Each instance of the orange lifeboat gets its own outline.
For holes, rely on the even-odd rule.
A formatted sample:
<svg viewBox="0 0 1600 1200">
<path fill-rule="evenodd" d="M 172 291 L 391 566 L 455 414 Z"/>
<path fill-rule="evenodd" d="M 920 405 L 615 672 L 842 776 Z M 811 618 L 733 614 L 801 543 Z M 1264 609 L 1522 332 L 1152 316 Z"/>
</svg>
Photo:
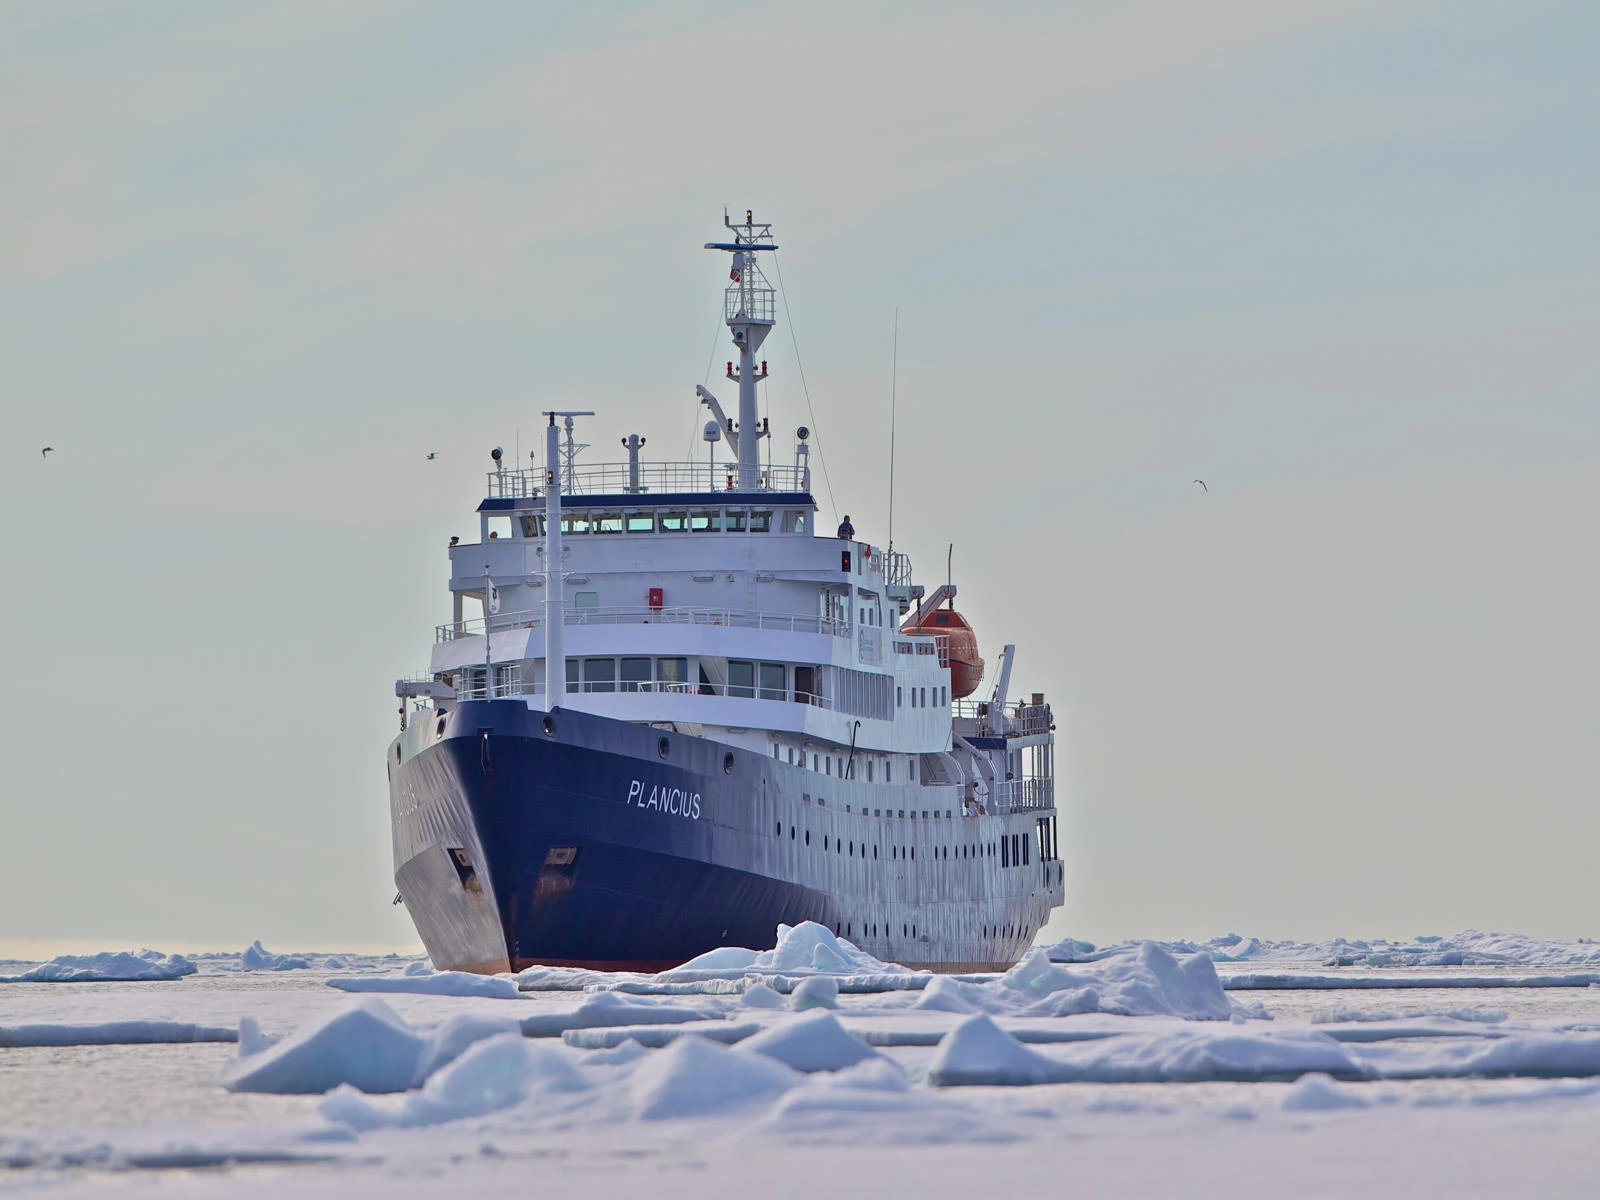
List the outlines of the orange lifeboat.
<svg viewBox="0 0 1600 1200">
<path fill-rule="evenodd" d="M 902 626 L 902 632 L 922 636 L 948 637 L 948 662 L 951 678 L 951 697 L 957 699 L 967 697 L 977 690 L 983 676 L 985 664 L 979 653 L 975 633 L 963 616 L 952 608 L 941 608 L 932 612 L 918 624 Z"/>
</svg>

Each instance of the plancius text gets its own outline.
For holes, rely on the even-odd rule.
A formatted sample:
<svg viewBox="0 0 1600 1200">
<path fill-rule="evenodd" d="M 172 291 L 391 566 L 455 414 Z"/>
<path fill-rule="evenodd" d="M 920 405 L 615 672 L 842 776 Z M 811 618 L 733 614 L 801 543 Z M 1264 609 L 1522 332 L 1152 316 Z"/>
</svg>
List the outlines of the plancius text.
<svg viewBox="0 0 1600 1200">
<path fill-rule="evenodd" d="M 626 804 L 696 820 L 700 818 L 700 794 L 687 792 L 680 788 L 652 785 L 646 797 L 643 781 L 632 780 Z"/>
</svg>

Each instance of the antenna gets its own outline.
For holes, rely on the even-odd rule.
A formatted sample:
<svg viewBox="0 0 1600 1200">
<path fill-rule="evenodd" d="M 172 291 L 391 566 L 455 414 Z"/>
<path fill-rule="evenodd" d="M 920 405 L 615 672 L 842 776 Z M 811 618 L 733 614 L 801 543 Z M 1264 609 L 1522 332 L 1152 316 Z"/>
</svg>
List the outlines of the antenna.
<svg viewBox="0 0 1600 1200">
<path fill-rule="evenodd" d="M 953 610 L 953 597 L 954 593 L 953 586 L 953 543 L 948 545 L 947 554 L 947 584 L 951 589 L 947 607 Z"/>
<path fill-rule="evenodd" d="M 888 548 L 892 564 L 893 538 L 896 411 L 897 391 L 898 317 L 899 310 L 897 306 L 894 313 L 894 327 L 891 384 L 891 419 L 889 469 L 888 536 Z"/>
</svg>

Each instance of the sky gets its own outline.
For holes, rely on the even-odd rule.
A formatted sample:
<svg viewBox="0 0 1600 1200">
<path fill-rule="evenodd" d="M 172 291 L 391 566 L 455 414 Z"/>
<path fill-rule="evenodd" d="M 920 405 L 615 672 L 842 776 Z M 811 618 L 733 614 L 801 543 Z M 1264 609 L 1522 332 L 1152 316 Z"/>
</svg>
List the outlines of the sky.
<svg viewBox="0 0 1600 1200">
<path fill-rule="evenodd" d="M 591 461 L 635 431 L 662 460 L 701 454 L 694 386 L 732 355 L 718 322 L 726 262 L 704 251 L 726 208 L 773 222 L 788 314 L 768 341 L 763 404 L 775 429 L 815 428 L 824 523 L 847 511 L 864 540 L 887 542 L 891 381 L 897 398 L 894 542 L 935 583 L 951 543 L 962 605 L 988 658 L 1016 643 L 1015 685 L 1056 705 L 1067 900 L 1044 936 L 1404 936 L 1474 927 L 1552 936 L 1600 935 L 1593 857 L 1600 838 L 1600 164 L 1600 8 L 1581 2 L 1141 0 L 976 5 L 303 2 L 5 2 L 0 5 L 0 633 L 9 684 L 0 693 L 0 954 L 9 946 L 415 946 L 392 883 L 383 752 L 396 727 L 393 679 L 425 668 L 434 624 L 448 619 L 446 540 L 472 534 L 490 448 L 533 449 L 543 408 L 590 408 Z"/>
</svg>

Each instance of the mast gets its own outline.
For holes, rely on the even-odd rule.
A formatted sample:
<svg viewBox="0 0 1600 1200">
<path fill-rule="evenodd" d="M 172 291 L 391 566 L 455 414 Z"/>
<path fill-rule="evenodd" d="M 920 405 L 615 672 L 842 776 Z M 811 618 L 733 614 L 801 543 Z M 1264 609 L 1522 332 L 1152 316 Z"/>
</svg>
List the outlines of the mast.
<svg viewBox="0 0 1600 1200">
<path fill-rule="evenodd" d="M 574 417 L 594 415 L 592 411 L 578 412 L 546 411 L 549 420 L 546 430 L 545 515 L 545 707 L 548 712 L 565 702 L 564 610 L 561 525 L 561 502 L 560 433 L 556 421 L 557 416 L 564 417 L 568 446 L 572 446 Z M 569 453 L 567 464 L 570 482 L 573 456 Z"/>
<path fill-rule="evenodd" d="M 738 488 L 747 492 L 761 487 L 760 439 L 766 435 L 759 422 L 756 384 L 767 377 L 766 362 L 761 362 L 757 371 L 756 353 L 775 324 L 775 293 L 766 280 L 757 261 L 757 253 L 776 250 L 768 223 L 754 223 L 752 211 L 747 210 L 744 224 L 733 224 L 725 214 L 724 224 L 733 233 L 733 241 L 708 243 L 704 248 L 729 252 L 732 257 L 723 315 L 739 355 L 737 371 L 731 361 L 726 376 L 739 384 L 738 429 L 732 429 L 710 395 L 700 388 L 702 398 L 710 404 L 738 457 Z"/>
</svg>

